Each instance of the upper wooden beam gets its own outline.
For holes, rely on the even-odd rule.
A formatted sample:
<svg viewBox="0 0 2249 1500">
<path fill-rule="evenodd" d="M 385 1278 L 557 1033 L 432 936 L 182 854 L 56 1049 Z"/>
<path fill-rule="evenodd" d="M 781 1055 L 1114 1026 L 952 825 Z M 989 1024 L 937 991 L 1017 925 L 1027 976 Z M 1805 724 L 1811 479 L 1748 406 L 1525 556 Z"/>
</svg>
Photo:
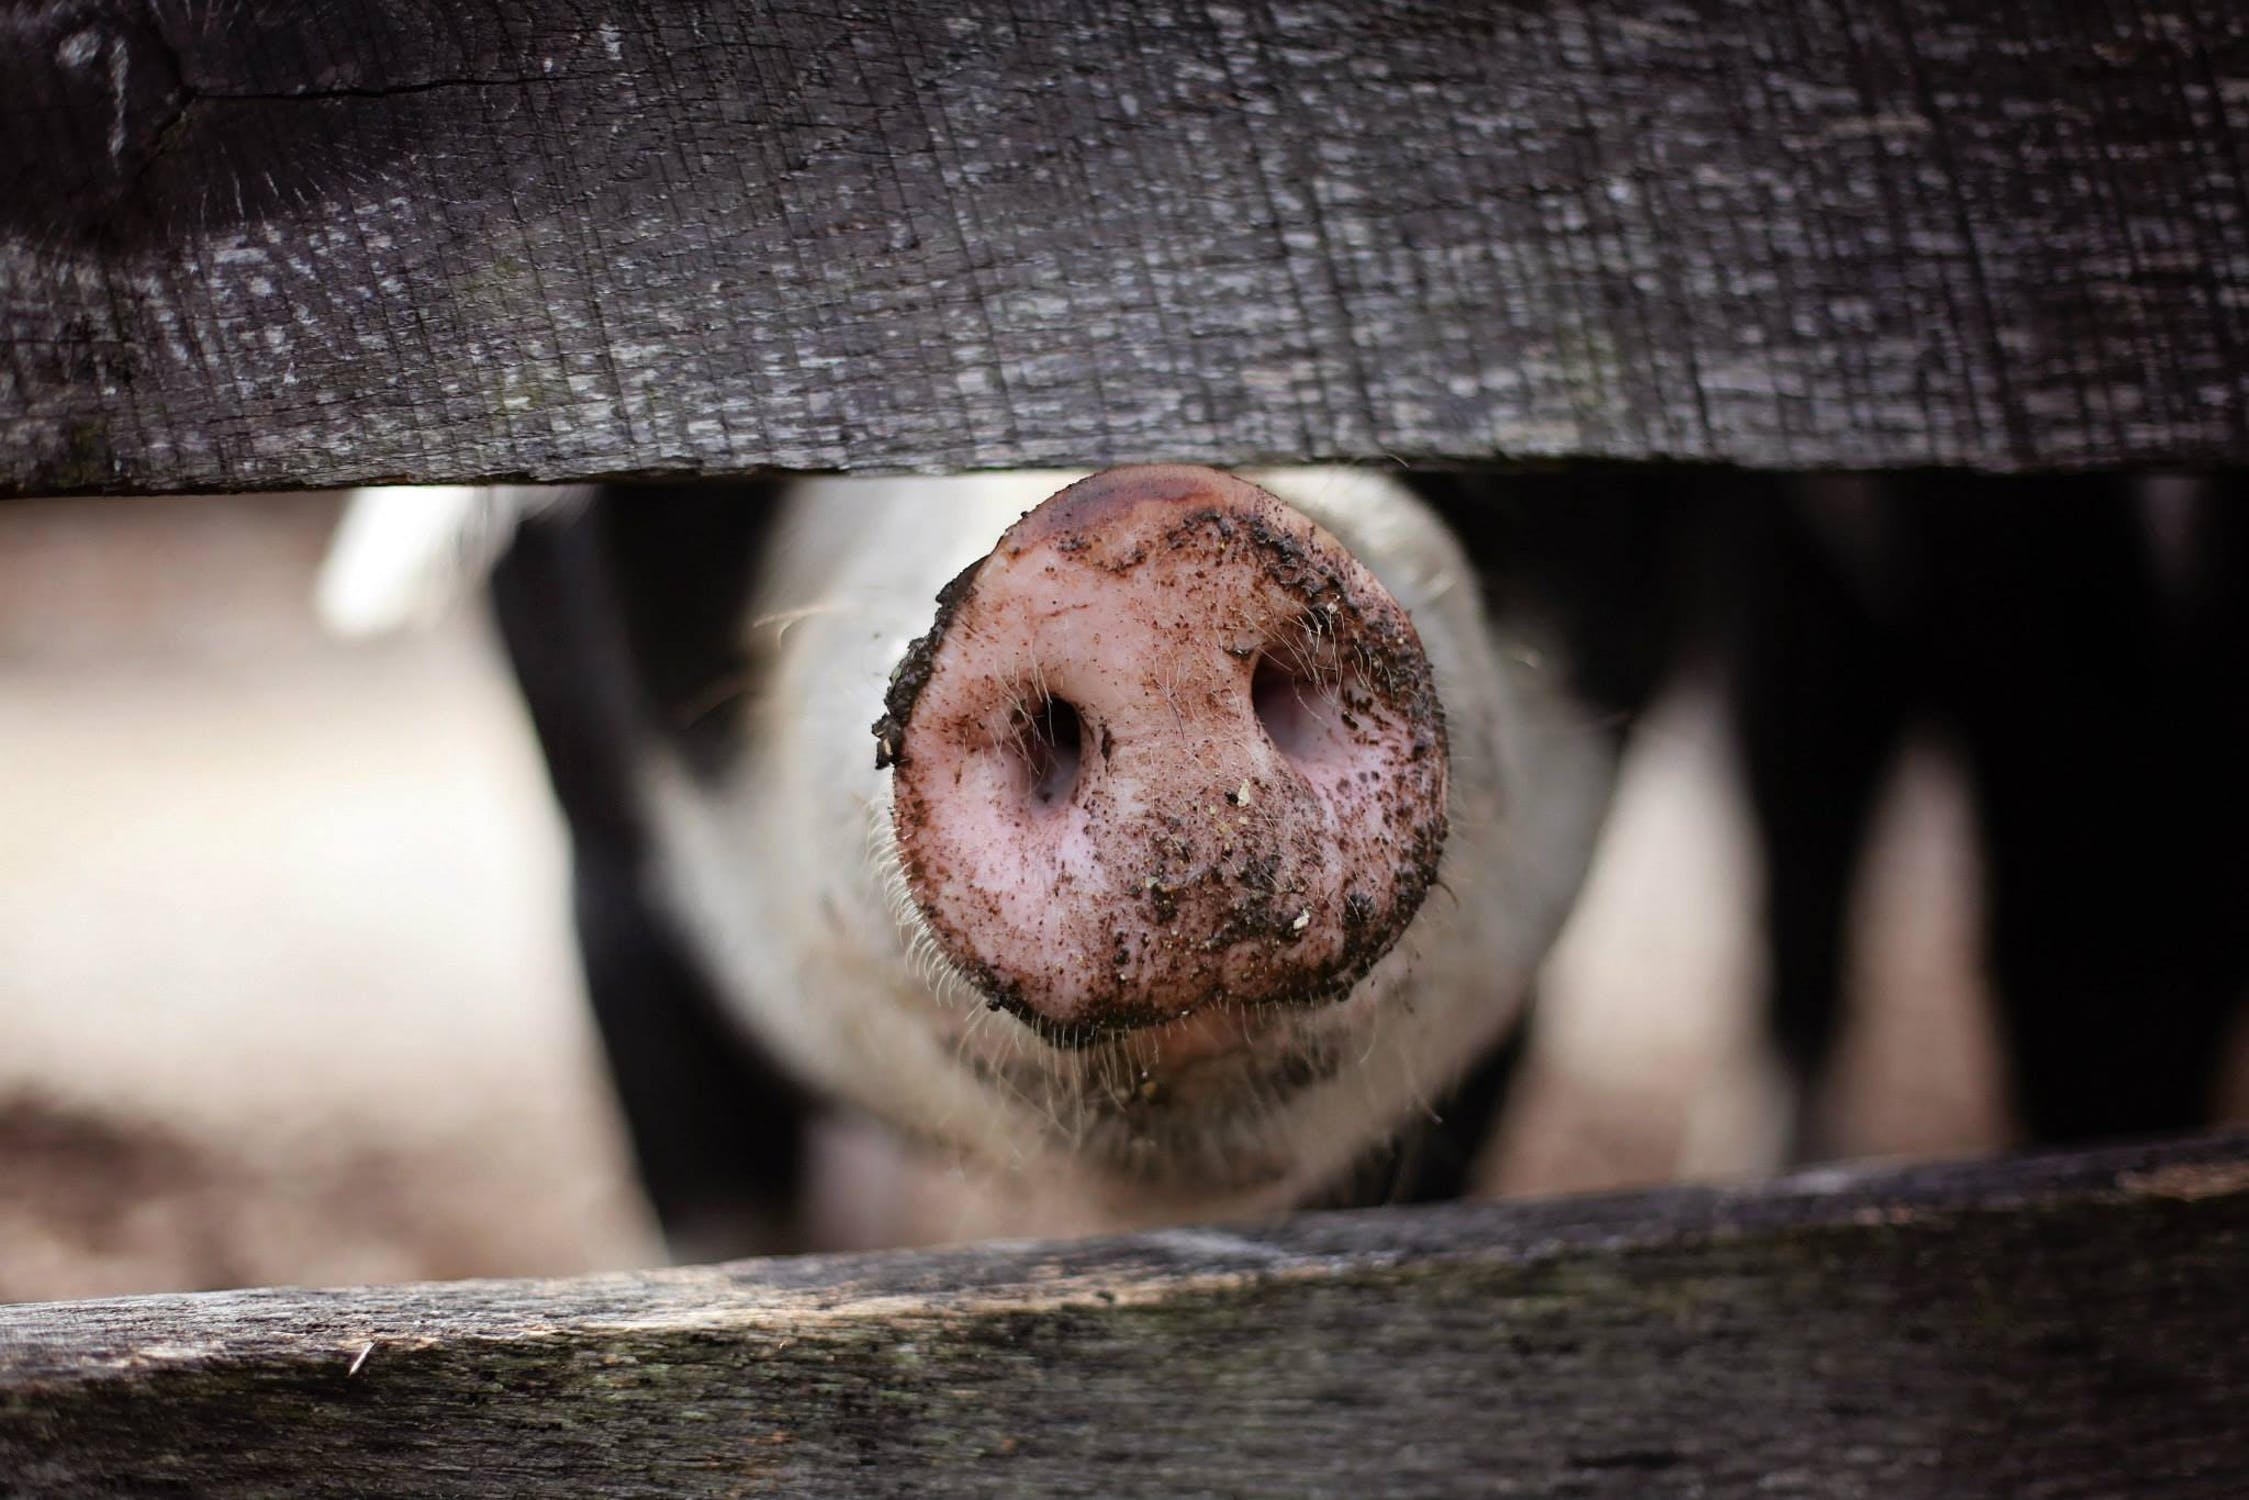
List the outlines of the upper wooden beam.
<svg viewBox="0 0 2249 1500">
<path fill-rule="evenodd" d="M 1310 1216 L 1269 1227 L 1183 1230 L 1077 1243 L 776 1261 L 557 1282 L 497 1282 L 325 1292 L 283 1290 L 0 1307 L 0 1488 L 22 1496 L 477 1494 L 589 1495 L 1549 1495 L 2210 1497 L 2249 1495 L 2249 1134 L 2200 1141 L 1934 1168 L 1833 1170 L 1766 1187 Z"/>
<path fill-rule="evenodd" d="M 1985 0 L 1627 0 L 1067 4 L 1057 0 L 772 0 L 375 0 L 332 6 L 77 0 L 0 11 L 0 492 L 149 491 L 788 468 L 943 468 L 1149 460 L 1667 458 L 1761 466 L 2096 466 L 2249 462 L 2249 8 L 2200 0 L 1993 6 Z"/>
</svg>

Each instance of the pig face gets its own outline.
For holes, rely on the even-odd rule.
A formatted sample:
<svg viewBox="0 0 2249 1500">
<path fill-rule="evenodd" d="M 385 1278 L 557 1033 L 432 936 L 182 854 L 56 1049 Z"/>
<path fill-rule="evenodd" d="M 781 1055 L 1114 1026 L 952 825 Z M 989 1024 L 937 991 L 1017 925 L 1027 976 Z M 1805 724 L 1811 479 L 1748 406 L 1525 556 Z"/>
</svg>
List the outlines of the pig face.
<svg viewBox="0 0 2249 1500">
<path fill-rule="evenodd" d="M 1076 1221 L 1133 1223 L 1275 1208 L 1299 1201 L 1413 1118 L 1516 1019 L 1530 977 L 1582 876 L 1612 775 L 1611 751 L 1555 687 L 1553 662 L 1494 629 L 1468 563 L 1442 524 L 1397 483 L 1359 470 L 1160 470 L 795 484 L 744 621 L 753 684 L 742 754 L 701 775 L 660 754 L 643 766 L 663 903 L 688 925 L 734 1018 L 801 1079 L 1047 1196 L 1071 1200 Z"/>
</svg>

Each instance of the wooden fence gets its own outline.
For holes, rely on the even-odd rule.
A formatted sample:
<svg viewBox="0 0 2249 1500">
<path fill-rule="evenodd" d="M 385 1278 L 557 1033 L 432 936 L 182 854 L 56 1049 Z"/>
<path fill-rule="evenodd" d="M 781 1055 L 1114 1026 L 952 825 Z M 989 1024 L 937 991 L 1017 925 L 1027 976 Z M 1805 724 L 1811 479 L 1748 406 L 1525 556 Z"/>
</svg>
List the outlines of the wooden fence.
<svg viewBox="0 0 2249 1500">
<path fill-rule="evenodd" d="M 784 1260 L 553 1282 L 488 1282 L 322 1292 L 274 1290 L 0 1308 L 0 1491 L 45 1496 L 647 1495 L 1582 1495 L 2210 1497 L 2249 1495 L 2249 1133 L 2191 1142 L 1936 1168 L 1832 1170 L 1765 1187 L 1306 1216 L 1270 1227 L 1190 1229 L 1087 1242 Z"/>
<path fill-rule="evenodd" d="M 1999 5 L 1983 0 L 1136 1 L 823 0 L 376 0 L 336 6 L 63 0 L 0 12 L 0 485 L 22 492 L 198 490 L 779 468 L 929 469 L 1134 461 L 1672 459 L 1776 467 L 1951 465 L 2004 469 L 2249 461 L 2249 9 L 2205 0 Z"/>
<path fill-rule="evenodd" d="M 0 493 L 159 492 L 420 481 L 1193 460 L 1674 460 L 1762 467 L 2148 468 L 2249 462 L 2249 12 L 2206 0 L 1994 6 L 1982 0 L 1628 0 L 1188 3 L 394 0 L 335 6 L 59 0 L 0 11 Z M 2249 1136 L 1954 1167 L 1829 1172 L 1766 1188 L 1360 1214 L 1052 1246 L 788 1261 L 563 1282 L 238 1293 L 0 1309 L 0 1494 L 1605 1494 L 2219 1496 L 2249 1493 Z"/>
</svg>

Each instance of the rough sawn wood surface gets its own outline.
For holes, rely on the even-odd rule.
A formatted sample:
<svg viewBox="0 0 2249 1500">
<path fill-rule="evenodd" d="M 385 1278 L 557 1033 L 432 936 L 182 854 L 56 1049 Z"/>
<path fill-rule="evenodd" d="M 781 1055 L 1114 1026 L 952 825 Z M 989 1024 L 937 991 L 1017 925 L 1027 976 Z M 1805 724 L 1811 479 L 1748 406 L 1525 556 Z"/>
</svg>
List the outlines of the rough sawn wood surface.
<svg viewBox="0 0 2249 1500">
<path fill-rule="evenodd" d="M 558 1282 L 492 1282 L 327 1292 L 280 1290 L 0 1308 L 0 1471 L 9 1495 L 713 1495 L 780 1494 L 1369 1495 L 2194 1496 L 2249 1494 L 2249 1302 L 2249 1134 L 2161 1145 L 1943 1167 L 1835 1170 L 1763 1187 L 1314 1216 L 1266 1228 L 1185 1230 L 1085 1242 L 792 1260 Z"/>
<path fill-rule="evenodd" d="M 1625 0 L 1527 5 L 1290 0 L 1085 7 L 1043 0 L 721 1 L 385 0 L 331 7 L 77 0 L 0 13 L 0 492 L 285 488 L 368 481 L 1100 463 L 1586 457 L 1782 466 L 2121 466 L 2249 460 L 2249 8 L 2194 0 L 1992 7 L 1983 0 Z"/>
</svg>

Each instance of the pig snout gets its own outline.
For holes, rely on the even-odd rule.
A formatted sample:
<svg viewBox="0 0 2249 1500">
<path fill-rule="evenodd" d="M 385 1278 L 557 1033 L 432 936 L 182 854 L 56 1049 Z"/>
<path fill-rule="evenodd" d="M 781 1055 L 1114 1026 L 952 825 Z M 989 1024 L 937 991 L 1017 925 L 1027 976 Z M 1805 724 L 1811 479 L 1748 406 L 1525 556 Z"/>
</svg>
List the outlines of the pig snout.
<svg viewBox="0 0 2249 1500">
<path fill-rule="evenodd" d="M 1429 664 L 1408 614 L 1341 542 L 1249 481 L 1197 467 L 1109 470 L 1064 489 L 1029 513 L 939 595 L 935 626 L 906 652 L 876 726 L 878 767 L 893 767 L 893 827 L 907 891 L 939 953 L 986 998 L 1064 1046 L 1196 1016 L 1312 1005 L 1342 997 L 1399 938 L 1431 886 L 1446 835 L 1447 739 Z"/>
</svg>

